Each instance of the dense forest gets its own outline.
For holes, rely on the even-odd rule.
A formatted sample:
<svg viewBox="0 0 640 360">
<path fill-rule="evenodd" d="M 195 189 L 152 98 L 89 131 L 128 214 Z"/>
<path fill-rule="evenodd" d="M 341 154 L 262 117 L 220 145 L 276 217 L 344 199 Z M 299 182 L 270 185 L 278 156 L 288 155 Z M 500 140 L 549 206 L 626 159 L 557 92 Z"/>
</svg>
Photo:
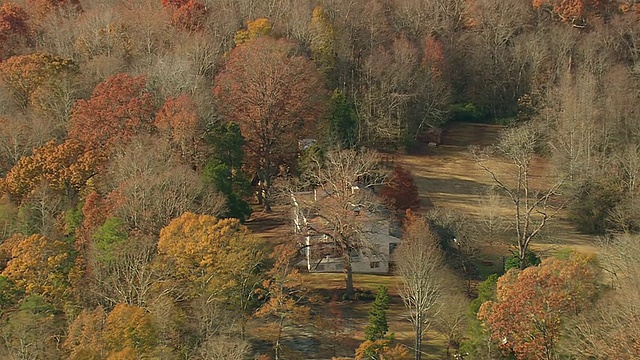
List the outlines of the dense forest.
<svg viewBox="0 0 640 360">
<path fill-rule="evenodd" d="M 324 220 L 322 229 L 308 228 L 331 239 L 347 271 L 345 300 L 356 299 L 348 252 L 364 245 L 361 209 L 403 220 L 404 243 L 398 250 L 397 274 L 418 347 L 430 327 L 449 339 L 446 354 L 425 354 L 423 358 L 450 358 L 454 348 L 470 359 L 640 359 L 640 272 L 636 234 L 640 227 L 640 2 L 630 0 L 2 0 L 0 15 L 0 358 L 9 359 L 306 359 L 281 341 L 293 324 L 316 324 L 326 343 L 343 332 L 337 322 L 317 324 L 335 301 L 311 291 L 295 263 L 300 260 L 299 233 L 270 244 L 244 224 L 254 212 L 292 205 L 286 195 L 322 186 L 333 206 L 306 205 L 304 211 Z M 457 122 L 500 124 L 506 129 L 495 146 L 470 149 L 469 154 L 495 183 L 494 194 L 504 199 L 514 211 L 512 256 L 507 261 L 508 272 L 481 280 L 469 272 L 476 247 L 466 249 L 457 242 L 472 225 L 442 210 L 416 216 L 418 194 L 408 171 L 384 163 L 382 154 L 414 152 L 448 124 Z M 565 252 L 541 260 L 530 248 L 560 212 L 581 232 L 599 238 L 603 249 L 597 256 Z M 395 344 L 387 326 L 388 293 L 381 289 L 373 305 L 362 346 L 350 350 L 359 359 L 412 359 L 414 351 Z M 533 159 L 544 158 L 550 165 L 544 181 L 531 179 Z M 514 165 L 507 181 L 495 167 L 492 159 L 501 159 Z M 466 282 L 467 289 L 448 294 L 442 282 Z M 250 329 L 259 326 L 268 336 L 267 345 L 258 343 Z M 376 193 L 352 190 L 354 183 L 382 189 Z M 489 231 L 473 231 L 477 244 L 494 235 Z"/>
</svg>

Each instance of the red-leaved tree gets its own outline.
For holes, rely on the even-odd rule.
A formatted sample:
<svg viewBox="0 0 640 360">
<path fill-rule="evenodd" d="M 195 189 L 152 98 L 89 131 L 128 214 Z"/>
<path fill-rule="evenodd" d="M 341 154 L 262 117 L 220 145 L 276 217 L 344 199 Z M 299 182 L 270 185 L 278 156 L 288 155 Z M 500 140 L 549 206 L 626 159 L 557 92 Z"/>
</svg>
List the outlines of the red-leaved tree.
<svg viewBox="0 0 640 360">
<path fill-rule="evenodd" d="M 207 15 L 207 11 L 205 5 L 199 2 L 192 0 L 190 0 L 178 8 L 173 12 L 171 20 L 173 25 L 181 29 L 192 32 L 201 30 Z"/>
<path fill-rule="evenodd" d="M 443 69 L 445 65 L 445 60 L 444 56 L 441 42 L 432 35 L 426 38 L 425 47 L 423 61 L 423 65 L 427 69 L 431 71 L 434 76 L 438 76 L 442 75 Z"/>
<path fill-rule="evenodd" d="M 69 127 L 69 137 L 78 140 L 83 143 L 88 151 L 108 153 L 115 145 L 126 141 L 136 134 L 147 133 L 151 132 L 153 128 L 154 103 L 151 95 L 146 89 L 146 78 L 142 76 L 133 77 L 126 74 L 119 74 L 109 78 L 95 87 L 91 97 L 87 100 L 77 100 L 73 107 Z"/>
<path fill-rule="evenodd" d="M 387 200 L 390 205 L 397 210 L 416 209 L 420 206 L 419 192 L 412 175 L 411 172 L 399 165 L 396 165 L 393 170 L 391 177 L 385 184 L 380 191 L 380 196 Z"/>
<path fill-rule="evenodd" d="M 323 89 L 321 78 L 312 61 L 299 54 L 294 43 L 285 39 L 275 39 L 268 36 L 261 36 L 236 47 L 230 54 L 225 68 L 215 79 L 214 95 L 217 101 L 220 112 L 227 120 L 238 124 L 246 141 L 246 151 L 249 164 L 259 177 L 261 184 L 261 191 L 265 196 L 265 210 L 270 211 L 268 193 L 272 182 L 279 172 L 279 167 L 292 165 L 298 150 L 298 140 L 311 136 L 314 124 L 324 111 L 326 93 Z"/>
</svg>

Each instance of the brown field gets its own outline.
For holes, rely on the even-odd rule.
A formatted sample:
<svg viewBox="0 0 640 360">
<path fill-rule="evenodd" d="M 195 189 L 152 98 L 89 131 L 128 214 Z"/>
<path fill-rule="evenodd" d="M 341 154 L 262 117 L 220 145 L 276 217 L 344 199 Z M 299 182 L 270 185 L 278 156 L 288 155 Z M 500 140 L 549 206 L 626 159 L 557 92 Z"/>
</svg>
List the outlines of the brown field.
<svg viewBox="0 0 640 360">
<path fill-rule="evenodd" d="M 401 155 L 396 158 L 397 162 L 412 172 L 421 195 L 423 213 L 434 207 L 442 207 L 457 211 L 477 219 L 487 211 L 483 198 L 492 185 L 492 178 L 477 165 L 469 150 L 470 146 L 486 146 L 494 143 L 497 139 L 501 126 L 481 124 L 457 124 L 451 126 L 443 132 L 442 145 L 438 147 L 422 147 L 416 155 Z M 549 254 L 561 248 L 568 247 L 580 252 L 593 253 L 598 251 L 593 237 L 578 233 L 566 220 L 566 211 L 562 211 L 549 225 L 546 237 L 533 245 L 534 250 Z M 550 181 L 549 177 L 553 171 L 553 166 L 544 159 L 539 157 L 534 160 L 532 182 L 534 187 L 544 188 L 544 183 Z M 508 179 L 513 167 L 505 161 L 488 161 L 491 168 L 495 169 L 500 179 Z M 513 211 L 508 203 L 504 203 L 495 211 L 507 219 L 511 219 Z M 508 242 L 511 233 L 505 232 L 498 243 Z"/>
<path fill-rule="evenodd" d="M 466 124 L 454 124 L 443 131 L 442 144 L 437 147 L 422 146 L 415 154 L 394 156 L 394 161 L 413 172 L 422 202 L 421 213 L 436 207 L 448 208 L 467 215 L 472 219 L 480 220 L 487 211 L 484 195 L 492 184 L 490 176 L 477 165 L 470 154 L 469 145 L 488 146 L 495 142 L 501 127 L 496 125 Z M 388 315 L 389 326 L 397 341 L 410 347 L 413 340 L 412 329 L 406 317 L 404 306 L 397 292 L 398 279 L 393 276 L 367 275 L 355 274 L 354 279 L 355 288 L 374 291 L 381 285 L 387 286 L 393 299 Z M 594 238 L 577 233 L 567 221 L 564 213 L 560 213 L 557 219 L 551 222 L 546 236 L 531 246 L 543 256 L 548 256 L 559 250 L 567 247 L 580 252 L 593 253 L 598 251 Z M 346 330 L 335 347 L 338 356 L 353 356 L 354 350 L 363 339 L 370 302 L 360 301 L 354 302 L 338 301 L 343 326 Z M 305 352 L 301 359 L 330 359 L 333 354 L 333 347 L 328 343 L 326 327 L 289 328 L 290 342 L 296 350 Z M 291 227 L 287 219 L 288 213 L 285 208 L 276 208 L 273 214 L 255 213 L 247 223 L 251 230 L 273 244 L 281 243 L 290 236 Z M 490 267 L 479 264 L 481 275 L 500 270 L 502 256 L 508 255 L 510 234 L 507 230 L 491 239 L 479 239 L 484 245 L 477 259 L 496 264 Z M 341 294 L 344 288 L 344 278 L 342 274 L 304 274 L 309 286 L 324 296 L 327 305 L 333 294 Z M 423 350 L 425 359 L 441 358 L 445 350 L 445 340 L 440 334 L 428 332 Z M 553 167 L 543 159 L 537 158 L 534 164 L 534 186 L 542 186 Z M 506 161 L 491 161 L 490 166 L 497 170 L 498 175 L 506 178 L 512 168 Z M 495 212 L 505 218 L 510 219 L 512 211 L 506 202 L 498 206 L 494 205 Z M 321 306 L 314 309 L 326 318 L 328 306 Z M 255 334 L 260 338 L 260 332 L 257 328 Z"/>
</svg>

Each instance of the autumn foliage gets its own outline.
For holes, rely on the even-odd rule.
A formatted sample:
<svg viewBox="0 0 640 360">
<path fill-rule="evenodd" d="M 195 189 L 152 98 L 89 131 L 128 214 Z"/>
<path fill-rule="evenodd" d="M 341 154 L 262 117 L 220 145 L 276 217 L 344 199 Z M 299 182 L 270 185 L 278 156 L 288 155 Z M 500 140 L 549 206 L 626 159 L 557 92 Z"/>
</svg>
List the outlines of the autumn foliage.
<svg viewBox="0 0 640 360">
<path fill-rule="evenodd" d="M 203 132 L 200 126 L 196 106 L 190 95 L 183 94 L 175 98 L 167 98 L 163 106 L 156 115 L 154 123 L 160 134 L 168 140 L 182 158 L 195 165 L 197 157 L 203 153 L 203 146 L 200 134 Z"/>
<path fill-rule="evenodd" d="M 76 70 L 77 66 L 72 60 L 62 58 L 46 53 L 31 53 L 33 54 L 14 56 L 0 63 L 0 79 L 11 92 L 16 102 L 20 107 L 24 108 L 32 101 L 37 90 L 43 87 L 48 89 L 47 85 L 49 85 L 54 81 L 56 77 L 66 72 L 72 72 Z"/>
<path fill-rule="evenodd" d="M 268 19 L 264 18 L 259 18 L 254 20 L 248 20 L 246 25 L 246 29 L 239 30 L 234 37 L 234 41 L 237 46 L 259 37 L 265 35 L 270 35 L 272 28 L 272 23 Z"/>
<path fill-rule="evenodd" d="M 4 3 L 0 8 L 0 61 L 15 50 L 14 47 L 21 45 L 25 42 L 30 32 L 28 21 L 29 17 L 25 10 L 19 6 L 11 3 Z"/>
<path fill-rule="evenodd" d="M 3 250 L 10 251 L 10 258 L 1 275 L 12 281 L 28 295 L 39 295 L 52 302 L 60 304 L 67 289 L 66 273 L 64 269 L 70 267 L 70 245 L 61 241 L 48 238 L 38 234 L 27 237 L 16 235 L 14 240 L 2 244 Z"/>
<path fill-rule="evenodd" d="M 571 23 L 575 25 L 579 25 L 581 24 L 578 20 L 583 21 L 585 17 L 592 15 L 599 16 L 607 15 L 607 11 L 612 10 L 612 6 L 615 2 L 611 0 L 533 0 L 533 7 L 537 9 L 542 8 L 547 8 L 562 21 Z"/>
<path fill-rule="evenodd" d="M 279 165 L 291 165 L 298 151 L 298 140 L 308 136 L 325 108 L 324 98 L 326 94 L 322 90 L 322 81 L 318 72 L 310 60 L 298 54 L 295 44 L 285 39 L 275 39 L 268 36 L 262 36 L 234 48 L 224 69 L 215 79 L 214 95 L 220 112 L 227 120 L 238 124 L 246 141 L 246 152 L 249 166 L 259 174 L 260 179 L 268 185 L 277 173 Z"/>
<path fill-rule="evenodd" d="M 188 212 L 175 219 L 162 229 L 158 242 L 159 266 L 173 274 L 174 280 L 179 282 L 186 281 L 191 284 L 191 294 L 206 293 L 218 293 L 228 288 L 237 286 L 237 273 L 245 271 L 250 274 L 256 265 L 255 261 L 260 261 L 261 248 L 260 241 L 249 233 L 249 230 L 236 219 L 224 219 L 220 220 L 208 215 L 201 215 Z"/>
<path fill-rule="evenodd" d="M 80 190 L 88 179 L 95 174 L 98 164 L 103 160 L 92 152 L 85 152 L 84 145 L 76 140 L 70 139 L 58 145 L 54 139 L 41 147 L 33 150 L 33 155 L 22 157 L 18 162 L 6 175 L 4 183 L 5 190 L 15 199 L 19 201 L 29 194 L 40 185 L 44 185 L 55 191 L 68 194 Z"/>
<path fill-rule="evenodd" d="M 171 14 L 171 21 L 173 25 L 184 30 L 191 31 L 196 31 L 202 29 L 207 13 L 205 5 L 194 0 L 162 0 L 162 5 L 169 14 Z"/>
<path fill-rule="evenodd" d="M 125 142 L 135 135 L 152 132 L 153 126 L 154 103 L 151 95 L 146 89 L 146 78 L 142 76 L 133 77 L 126 74 L 118 74 L 107 79 L 95 87 L 91 96 L 88 100 L 79 100 L 73 105 L 69 128 L 69 137 L 77 140 L 84 144 L 86 149 L 98 152 L 108 152 L 116 145 Z"/>
<path fill-rule="evenodd" d="M 170 8 L 176 9 L 186 4 L 189 0 L 161 0 L 162 6 L 165 8 L 172 9 Z"/>
<path fill-rule="evenodd" d="M 425 47 L 423 61 L 423 66 L 429 70 L 434 76 L 438 76 L 442 75 L 446 63 L 445 61 L 444 54 L 441 42 L 432 35 L 426 38 Z"/>
<path fill-rule="evenodd" d="M 398 210 L 417 209 L 420 205 L 419 193 L 411 172 L 397 164 L 394 168 L 390 178 L 380 190 L 380 196 L 387 200 L 394 209 Z"/>
<path fill-rule="evenodd" d="M 497 302 L 490 301 L 482 304 L 477 317 L 486 323 L 493 338 L 505 352 L 512 352 L 520 359 L 555 359 L 556 343 L 563 330 L 562 326 L 566 319 L 581 312 L 589 307 L 597 290 L 597 270 L 587 257 L 575 254 L 569 260 L 561 260 L 554 258 L 544 260 L 541 265 L 520 271 L 512 269 L 497 281 Z"/>
<path fill-rule="evenodd" d="M 173 12 L 171 20 L 173 25 L 177 26 L 179 28 L 189 31 L 196 31 L 201 30 L 207 15 L 207 11 L 205 5 L 199 2 L 192 0 L 190 0 Z"/>
</svg>

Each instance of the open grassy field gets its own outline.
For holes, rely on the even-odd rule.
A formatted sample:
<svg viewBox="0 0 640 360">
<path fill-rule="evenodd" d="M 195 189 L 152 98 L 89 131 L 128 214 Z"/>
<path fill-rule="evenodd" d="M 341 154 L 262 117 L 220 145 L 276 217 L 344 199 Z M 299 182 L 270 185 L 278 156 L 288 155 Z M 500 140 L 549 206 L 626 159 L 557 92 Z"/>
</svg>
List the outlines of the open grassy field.
<svg viewBox="0 0 640 360">
<path fill-rule="evenodd" d="M 430 147 L 424 146 L 415 154 L 397 156 L 395 161 L 412 172 L 420 193 L 423 206 L 421 211 L 427 211 L 435 207 L 441 207 L 457 211 L 473 218 L 478 219 L 487 214 L 489 205 L 486 200 L 486 193 L 493 185 L 491 177 L 478 165 L 471 154 L 469 146 L 485 147 L 495 143 L 502 127 L 498 125 L 453 123 L 443 132 L 442 143 L 439 147 Z M 576 232 L 566 219 L 566 210 L 559 213 L 557 218 L 549 223 L 547 235 L 533 245 L 533 249 L 544 254 L 552 253 L 558 249 L 568 247 L 580 252 L 593 253 L 598 251 L 594 237 Z M 546 159 L 536 156 L 533 163 L 532 186 L 542 188 L 549 182 L 554 168 Z M 491 160 L 486 163 L 494 169 L 499 177 L 508 183 L 513 171 L 512 165 L 505 161 Z M 511 219 L 513 212 L 511 205 L 505 202 L 491 204 L 492 211 L 506 219 Z M 498 239 L 486 239 L 488 243 L 503 244 L 511 239 L 511 233 L 507 231 L 500 235 Z"/>
<path fill-rule="evenodd" d="M 487 214 L 489 205 L 497 216 L 508 219 L 512 216 L 512 209 L 507 202 L 494 202 L 488 204 L 484 195 L 492 185 L 492 178 L 478 166 L 469 150 L 469 146 L 488 146 L 496 141 L 501 127 L 496 125 L 458 123 L 450 125 L 443 133 L 441 146 L 428 148 L 425 143 L 415 154 L 396 155 L 393 160 L 412 172 L 419 190 L 422 203 L 421 213 L 438 206 L 462 213 L 474 220 L 480 220 Z M 305 353 L 303 359 L 329 359 L 335 354 L 339 356 L 352 356 L 355 349 L 363 340 L 365 326 L 368 322 L 367 315 L 370 305 L 369 301 L 342 301 L 338 298 L 335 305 L 340 311 L 343 332 L 339 340 L 327 338 L 326 327 L 289 328 L 290 344 Z M 406 317 L 405 309 L 397 291 L 398 279 L 393 276 L 367 275 L 355 274 L 354 283 L 357 289 L 374 291 L 381 285 L 388 287 L 393 300 L 388 313 L 390 331 L 395 334 L 397 341 L 410 347 L 413 340 L 412 329 Z M 598 251 L 594 238 L 576 232 L 566 219 L 566 214 L 562 211 L 556 220 L 551 222 L 546 236 L 533 244 L 532 248 L 543 256 L 548 256 L 560 249 L 567 248 L 586 253 L 593 253 Z M 281 243 L 291 236 L 291 229 L 286 208 L 276 208 L 273 214 L 255 213 L 247 223 L 251 230 L 273 244 Z M 494 234 L 492 239 L 480 239 L 482 253 L 478 255 L 478 271 L 484 276 L 500 270 L 502 257 L 509 254 L 510 230 Z M 344 274 L 304 274 L 309 286 L 323 296 L 325 302 L 313 310 L 327 319 L 327 311 L 331 298 L 341 294 L 344 288 Z M 428 332 L 423 350 L 425 359 L 437 359 L 442 357 L 446 347 L 445 340 L 440 334 Z M 541 158 L 535 158 L 533 168 L 532 185 L 542 187 L 553 169 L 547 161 Z M 508 162 L 492 160 L 488 163 L 501 177 L 508 178 L 512 168 Z"/>
</svg>

